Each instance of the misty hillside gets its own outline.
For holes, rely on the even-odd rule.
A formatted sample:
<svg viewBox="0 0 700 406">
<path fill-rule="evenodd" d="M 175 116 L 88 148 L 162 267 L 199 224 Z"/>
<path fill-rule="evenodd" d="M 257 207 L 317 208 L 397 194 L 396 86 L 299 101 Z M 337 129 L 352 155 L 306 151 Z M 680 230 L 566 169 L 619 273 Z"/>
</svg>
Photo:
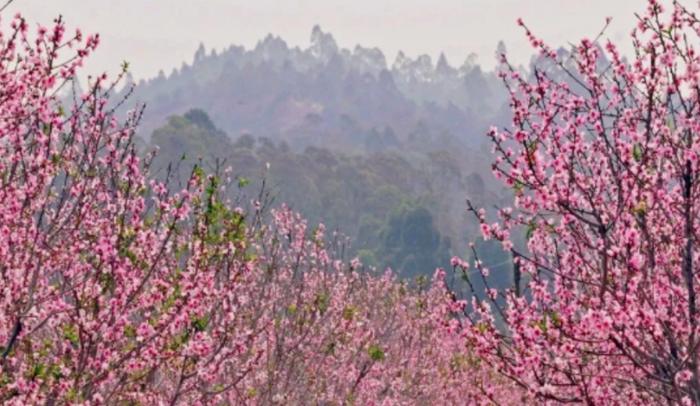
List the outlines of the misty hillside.
<svg viewBox="0 0 700 406">
<path fill-rule="evenodd" d="M 126 107 L 145 102 L 147 107 L 140 133 L 149 148 L 161 148 L 155 165 L 162 177 L 168 167 L 176 167 L 175 178 L 182 183 L 193 165 L 201 163 L 210 171 L 221 165 L 232 166 L 235 174 L 255 188 L 264 176 L 277 203 L 285 202 L 313 222 L 320 222 L 350 237 L 349 255 L 361 257 L 368 265 L 398 269 L 403 275 L 430 274 L 435 267 L 447 266 L 450 255 L 468 255 L 467 244 L 477 236 L 475 221 L 465 212 L 467 198 L 481 206 L 492 207 L 509 195 L 492 178 L 484 134 L 489 126 L 507 121 L 505 95 L 497 75 L 482 71 L 471 55 L 460 67 L 452 67 L 443 54 L 435 64 L 427 54 L 412 59 L 400 52 L 392 64 L 379 49 L 357 46 L 352 50 L 339 48 L 332 36 L 316 26 L 312 31 L 308 49 L 291 48 L 280 38 L 269 35 L 250 50 L 234 45 L 219 53 L 199 47 L 191 64 L 138 84 Z M 485 259 L 492 266 L 511 266 L 495 247 Z"/>
<path fill-rule="evenodd" d="M 219 53 L 215 51 L 207 52 L 203 45 L 197 50 L 191 64 L 184 63 L 179 69 L 139 83 L 132 101 L 147 103 L 148 109 L 142 128 L 146 137 L 170 115 L 183 113 L 192 108 L 204 109 L 219 127 L 233 137 L 246 133 L 289 142 L 293 147 L 311 145 L 335 146 L 358 150 L 379 148 L 423 137 L 424 141 L 433 141 L 449 135 L 470 146 L 479 143 L 486 128 L 504 117 L 504 94 L 498 78 L 492 73 L 483 72 L 471 56 L 458 68 L 451 66 L 443 54 L 435 64 L 427 54 L 411 59 L 400 52 L 390 65 L 380 49 L 357 46 L 352 50 L 339 48 L 333 37 L 317 26 L 312 29 L 309 48 L 290 48 L 283 39 L 269 35 L 250 50 L 234 45 Z"/>
</svg>

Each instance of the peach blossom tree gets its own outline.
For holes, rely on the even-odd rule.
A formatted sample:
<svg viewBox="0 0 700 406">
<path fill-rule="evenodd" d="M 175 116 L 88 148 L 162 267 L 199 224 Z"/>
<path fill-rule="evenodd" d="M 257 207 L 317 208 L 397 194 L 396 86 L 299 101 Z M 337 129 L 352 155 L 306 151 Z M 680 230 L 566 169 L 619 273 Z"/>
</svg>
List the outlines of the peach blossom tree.
<svg viewBox="0 0 700 406">
<path fill-rule="evenodd" d="M 31 32 L 27 21 L 17 15 L 0 34 L 0 402 L 6 404 L 428 404 L 476 402 L 491 399 L 498 393 L 513 393 L 513 404 L 522 399 L 512 384 L 485 368 L 471 346 L 465 345 L 459 314 L 466 304 L 455 300 L 445 287 L 444 272 L 438 271 L 430 286 L 412 287 L 387 274 L 365 273 L 357 261 L 342 262 L 321 225 L 312 231 L 300 217 L 284 206 L 268 214 L 262 198 L 240 208 L 224 198 L 230 173 L 208 174 L 195 165 L 185 188 L 178 191 L 148 177 L 152 155 L 139 155 L 133 135 L 143 110 L 132 111 L 120 118 L 115 112 L 120 104 L 109 99 L 120 78 L 110 82 L 104 74 L 90 79 L 88 91 L 65 96 L 85 58 L 98 46 L 99 36 L 67 31 L 63 20 Z"/>
<path fill-rule="evenodd" d="M 656 0 L 649 0 L 631 35 L 634 52 L 626 60 L 612 42 L 601 43 L 601 37 L 581 40 L 570 54 L 554 51 L 520 22 L 539 57 L 529 77 L 510 65 L 504 55 L 501 75 L 510 94 L 512 125 L 502 130 L 494 128 L 489 134 L 496 154 L 494 173 L 514 190 L 514 207 L 499 209 L 499 221 L 491 224 L 483 210 L 471 209 L 481 221 L 483 237 L 501 241 L 505 249 L 513 252 L 519 283 L 508 291 L 489 290 L 485 300 L 475 300 L 467 311 L 469 338 L 485 361 L 538 400 L 595 404 L 700 404 L 700 335 L 698 309 L 699 282 L 700 144 L 700 58 L 700 21 L 694 11 L 675 1 L 665 5 Z M 512 235 L 527 234 L 527 249 L 515 249 Z M 478 271 L 489 272 L 477 262 Z"/>
</svg>

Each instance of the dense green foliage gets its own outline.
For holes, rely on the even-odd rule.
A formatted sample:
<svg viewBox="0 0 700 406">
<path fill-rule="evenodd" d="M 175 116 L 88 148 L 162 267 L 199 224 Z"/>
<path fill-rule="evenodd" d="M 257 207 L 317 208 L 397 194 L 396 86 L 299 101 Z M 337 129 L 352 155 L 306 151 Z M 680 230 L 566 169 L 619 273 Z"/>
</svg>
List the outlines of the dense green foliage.
<svg viewBox="0 0 700 406">
<path fill-rule="evenodd" d="M 439 266 L 445 266 L 449 260 L 449 239 L 445 238 L 435 227 L 433 216 L 427 208 L 416 203 L 411 204 L 405 201 L 398 207 L 393 209 L 384 221 L 378 221 L 370 216 L 365 217 L 357 238 L 358 253 L 363 262 L 383 267 L 394 267 L 402 271 L 406 275 L 416 275 L 425 274 L 425 269 L 433 269 Z"/>
<path fill-rule="evenodd" d="M 337 230 L 351 239 L 346 255 L 360 257 L 364 263 L 381 268 L 391 267 L 405 276 L 429 274 L 436 268 L 449 266 L 450 255 L 468 255 L 467 244 L 476 231 L 464 209 L 465 196 L 479 202 L 486 200 L 495 201 L 499 195 L 487 188 L 481 177 L 488 175 L 473 170 L 479 163 L 477 154 L 440 144 L 444 148 L 410 153 L 398 148 L 360 154 L 349 154 L 311 146 L 296 151 L 283 141 L 276 143 L 265 137 L 255 138 L 247 134 L 233 140 L 215 126 L 204 111 L 194 109 L 181 116 L 172 116 L 165 125 L 154 131 L 150 140 L 151 146 L 158 146 L 160 150 L 153 168 L 157 176 L 181 184 L 189 175 L 194 164 L 200 165 L 208 171 L 219 171 L 230 165 L 238 179 L 238 186 L 244 188 L 250 198 L 255 198 L 263 178 L 276 201 L 285 203 L 304 214 L 313 223 L 322 222 L 331 230 Z M 503 257 L 497 247 L 484 259 L 488 263 L 503 262 Z"/>
</svg>

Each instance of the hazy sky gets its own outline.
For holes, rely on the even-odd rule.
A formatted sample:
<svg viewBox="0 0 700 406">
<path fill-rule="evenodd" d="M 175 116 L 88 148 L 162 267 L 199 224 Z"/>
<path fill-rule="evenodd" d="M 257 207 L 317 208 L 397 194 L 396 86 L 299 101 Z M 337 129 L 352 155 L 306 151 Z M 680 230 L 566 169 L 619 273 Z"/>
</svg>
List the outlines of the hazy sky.
<svg viewBox="0 0 700 406">
<path fill-rule="evenodd" d="M 332 33 L 340 46 L 353 48 L 356 44 L 381 47 L 391 65 L 399 49 L 412 57 L 426 52 L 435 60 L 442 50 L 452 65 L 460 65 L 471 52 L 478 53 L 481 65 L 490 69 L 494 64 L 494 52 L 498 40 L 504 40 L 511 58 L 518 63 L 527 62 L 531 53 L 520 28 L 515 25 L 516 17 L 522 17 L 531 28 L 552 45 L 565 44 L 585 36 L 594 37 L 603 26 L 606 15 L 615 18 L 606 36 L 628 43 L 628 34 L 635 23 L 634 12 L 643 10 L 646 2 L 642 0 L 340 0 L 15 0 L 9 11 L 20 11 L 31 21 L 49 23 L 57 14 L 62 14 L 70 26 L 79 26 L 86 32 L 100 32 L 103 43 L 86 68 L 92 71 L 115 71 L 122 60 L 129 60 L 135 78 L 153 77 L 161 68 L 167 73 L 185 61 L 190 62 L 199 42 L 219 50 L 232 44 L 241 44 L 250 49 L 268 33 L 280 35 L 289 45 L 307 47 L 312 26 L 319 23 L 323 29 Z"/>
</svg>

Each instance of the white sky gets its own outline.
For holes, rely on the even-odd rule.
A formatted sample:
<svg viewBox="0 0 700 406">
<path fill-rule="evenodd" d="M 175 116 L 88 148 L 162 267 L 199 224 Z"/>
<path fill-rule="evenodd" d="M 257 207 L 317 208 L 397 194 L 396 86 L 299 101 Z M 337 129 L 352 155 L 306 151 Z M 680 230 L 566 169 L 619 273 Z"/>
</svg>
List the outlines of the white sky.
<svg viewBox="0 0 700 406">
<path fill-rule="evenodd" d="M 602 27 L 606 16 L 614 17 L 607 36 L 618 42 L 629 44 L 628 35 L 635 23 L 634 12 L 642 12 L 647 2 L 643 0 L 340 0 L 16 0 L 5 13 L 8 17 L 19 10 L 32 22 L 50 23 L 57 14 L 62 14 L 70 28 L 78 26 L 85 32 L 100 32 L 102 40 L 101 48 L 92 56 L 87 68 L 92 73 L 104 71 L 115 72 L 122 60 L 128 60 L 136 79 L 153 76 L 161 69 L 168 73 L 184 61 L 190 62 L 199 43 L 203 42 L 208 50 L 213 47 L 219 50 L 234 43 L 251 48 L 268 33 L 280 35 L 289 45 L 307 47 L 312 26 L 319 23 L 324 31 L 331 32 L 341 47 L 353 48 L 358 43 L 364 46 L 376 46 L 383 50 L 390 65 L 399 49 L 412 57 L 424 53 L 432 55 L 434 63 L 442 50 L 452 65 L 460 65 L 471 52 L 478 53 L 480 64 L 488 69 L 494 66 L 494 52 L 498 40 L 505 40 L 510 58 L 517 63 L 527 63 L 532 52 L 515 20 L 521 16 L 531 29 L 552 45 L 561 45 L 596 35 Z"/>
</svg>

